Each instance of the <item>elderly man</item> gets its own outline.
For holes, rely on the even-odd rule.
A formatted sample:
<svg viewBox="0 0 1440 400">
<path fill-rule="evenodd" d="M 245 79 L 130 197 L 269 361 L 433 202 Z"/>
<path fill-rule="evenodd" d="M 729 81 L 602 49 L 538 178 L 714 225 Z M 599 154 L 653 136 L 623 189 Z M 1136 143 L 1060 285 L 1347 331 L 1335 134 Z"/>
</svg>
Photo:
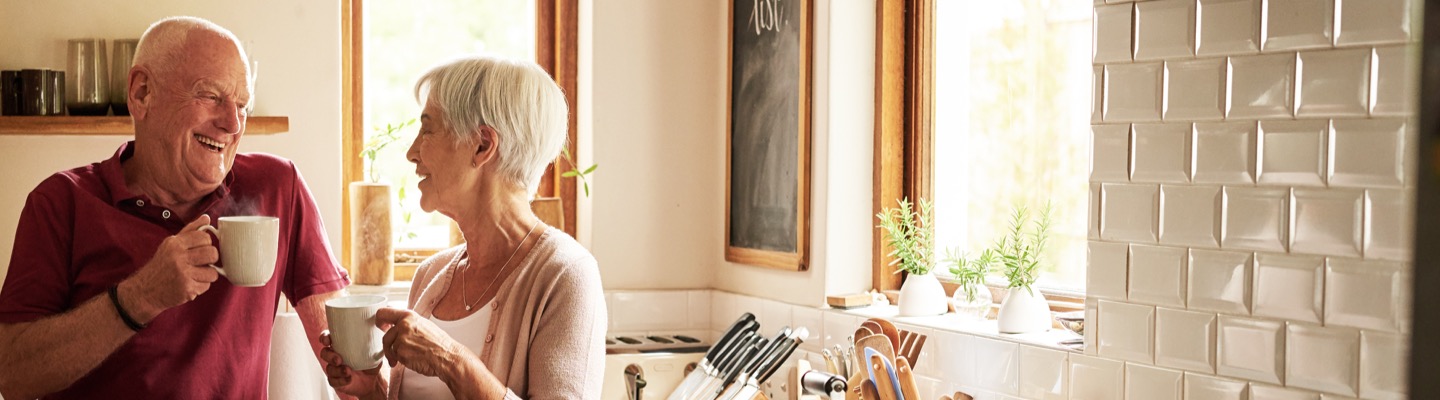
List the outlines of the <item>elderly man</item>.
<svg viewBox="0 0 1440 400">
<path fill-rule="evenodd" d="M 280 294 L 294 301 L 313 345 L 325 325 L 323 303 L 350 283 L 332 256 L 316 206 L 293 163 L 266 154 L 237 154 L 249 107 L 253 82 L 246 56 L 233 33 L 206 20 L 184 17 L 158 21 L 143 34 L 129 74 L 128 104 L 135 126 L 135 141 L 122 145 L 110 159 L 54 174 L 31 192 L 20 218 L 8 275 L 0 296 L 0 395 L 13 400 L 37 398 L 254 399 L 266 397 L 269 345 Z M 208 266 L 219 258 L 209 234 L 196 229 L 226 215 L 269 215 L 281 220 L 277 265 L 271 279 L 262 287 L 236 287 Z"/>
</svg>

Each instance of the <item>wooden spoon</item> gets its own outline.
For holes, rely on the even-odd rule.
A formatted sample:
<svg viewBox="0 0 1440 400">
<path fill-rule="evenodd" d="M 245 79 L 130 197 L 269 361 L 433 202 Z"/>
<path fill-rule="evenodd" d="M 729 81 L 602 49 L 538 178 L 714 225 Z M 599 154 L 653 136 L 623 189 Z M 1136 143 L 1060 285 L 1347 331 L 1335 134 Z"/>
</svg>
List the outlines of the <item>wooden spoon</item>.
<svg viewBox="0 0 1440 400">
<path fill-rule="evenodd" d="M 913 372 L 909 362 L 904 356 L 898 356 L 895 361 L 896 372 L 900 387 L 903 395 L 906 400 L 915 399 L 919 399 L 918 388 L 914 379 Z"/>
<path fill-rule="evenodd" d="M 880 331 L 890 340 L 892 347 L 892 356 L 900 346 L 900 339 L 898 330 L 890 321 L 879 318 L 872 318 L 866 321 L 873 321 L 881 327 Z"/>
</svg>

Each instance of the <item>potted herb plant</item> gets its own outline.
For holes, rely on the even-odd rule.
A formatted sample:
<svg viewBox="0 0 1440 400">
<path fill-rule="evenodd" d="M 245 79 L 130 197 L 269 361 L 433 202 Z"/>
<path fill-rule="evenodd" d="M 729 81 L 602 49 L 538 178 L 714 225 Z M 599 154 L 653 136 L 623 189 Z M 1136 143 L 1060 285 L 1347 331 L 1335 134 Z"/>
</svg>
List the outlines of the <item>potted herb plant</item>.
<svg viewBox="0 0 1440 400">
<path fill-rule="evenodd" d="M 391 185 L 380 181 L 375 161 L 380 150 L 401 139 L 401 130 L 416 121 L 412 119 L 402 123 L 375 127 L 375 134 L 367 138 L 361 154 L 367 179 L 350 183 L 350 218 L 351 224 L 350 269 L 355 283 L 363 285 L 386 285 L 393 281 L 394 270 L 391 208 Z"/>
<path fill-rule="evenodd" d="M 947 248 L 944 262 L 950 266 L 950 271 L 959 286 L 952 295 L 950 302 L 957 315 L 969 319 L 985 320 L 994 301 L 989 289 L 985 285 L 985 279 L 992 270 L 993 265 L 997 263 L 997 253 L 992 249 L 986 249 L 977 257 L 972 259 L 964 253 L 957 257 Z"/>
<path fill-rule="evenodd" d="M 893 209 L 887 208 L 877 215 L 887 243 L 892 249 L 888 255 L 894 258 L 889 264 L 897 267 L 896 273 L 904 272 L 908 274 L 901 288 L 898 304 L 900 316 L 924 316 L 944 314 L 947 310 L 943 287 L 932 273 L 935 263 L 932 252 L 934 240 L 933 212 L 931 203 L 921 198 L 919 202 L 919 210 L 914 210 L 911 203 L 905 199 L 900 199 L 898 208 Z"/>
<path fill-rule="evenodd" d="M 1008 292 L 997 316 L 998 330 L 1003 333 L 1023 333 L 1044 331 L 1050 329 L 1051 323 L 1048 304 L 1043 295 L 1032 287 L 1038 277 L 1041 256 L 1045 248 L 1051 222 L 1051 207 L 1047 206 L 1032 225 L 1026 207 L 1020 206 L 1013 212 L 1009 231 L 996 242 L 993 249 L 1004 274 L 1008 281 Z M 1026 226 L 1033 226 L 1029 231 Z"/>
</svg>

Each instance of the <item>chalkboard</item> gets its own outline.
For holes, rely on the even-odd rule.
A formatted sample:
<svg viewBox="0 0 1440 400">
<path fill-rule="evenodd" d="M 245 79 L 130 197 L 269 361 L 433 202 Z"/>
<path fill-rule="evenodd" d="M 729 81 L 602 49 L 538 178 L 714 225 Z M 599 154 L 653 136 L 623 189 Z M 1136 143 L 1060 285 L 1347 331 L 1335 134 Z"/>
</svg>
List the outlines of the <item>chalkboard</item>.
<svg viewBox="0 0 1440 400">
<path fill-rule="evenodd" d="M 727 189 L 727 226 L 726 259 L 733 262 L 792 270 L 806 270 L 808 244 L 810 71 L 810 5 L 808 0 L 732 0 L 731 5 Z"/>
</svg>

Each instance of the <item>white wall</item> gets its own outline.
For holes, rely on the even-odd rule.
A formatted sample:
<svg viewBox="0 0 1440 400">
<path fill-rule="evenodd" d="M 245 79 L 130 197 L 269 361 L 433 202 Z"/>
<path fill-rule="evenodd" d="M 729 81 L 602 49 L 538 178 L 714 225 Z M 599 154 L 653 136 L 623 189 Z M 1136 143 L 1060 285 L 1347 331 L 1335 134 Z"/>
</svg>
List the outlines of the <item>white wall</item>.
<svg viewBox="0 0 1440 400">
<path fill-rule="evenodd" d="M 594 160 L 601 166 L 594 182 L 592 250 L 600 262 L 606 289 L 670 289 L 711 287 L 798 304 L 817 304 L 825 294 L 863 290 L 869 283 L 870 202 L 873 84 L 874 2 L 816 3 L 813 108 L 813 171 L 811 269 L 801 272 L 783 271 L 724 262 L 726 79 L 728 3 L 649 0 L 618 0 L 593 8 L 593 142 Z"/>
<path fill-rule="evenodd" d="M 268 136 L 254 135 L 245 137 L 241 151 L 273 153 L 294 160 L 311 188 L 322 213 L 332 245 L 339 244 L 341 194 L 340 148 L 339 6 L 337 2 L 299 2 L 275 0 L 240 2 L 200 2 L 177 0 L 148 1 L 142 6 L 122 3 L 73 0 L 44 1 L 0 0 L 0 15 L 6 16 L 6 23 L 0 25 L 0 69 L 45 68 L 64 70 L 66 39 L 92 37 L 111 39 L 136 38 L 154 21 L 171 15 L 190 15 L 206 18 L 233 31 L 246 45 L 259 66 L 255 97 L 256 115 L 281 115 L 290 117 L 290 132 Z M 18 217 L 27 193 L 51 173 L 106 159 L 129 137 L 3 136 L 0 142 L 0 186 L 9 189 L 0 194 L 0 278 L 7 270 Z"/>
<path fill-rule="evenodd" d="M 593 195 L 581 216 L 592 218 L 590 230 L 581 233 L 600 262 L 606 289 L 716 288 L 803 305 L 819 302 L 824 294 L 864 290 L 869 281 L 871 146 L 873 83 L 873 2 L 817 2 L 815 9 L 812 235 L 810 271 L 788 272 L 723 262 L 726 68 L 726 2 L 677 2 L 657 0 L 620 0 L 583 4 L 581 72 L 588 85 L 581 88 L 581 141 L 591 144 L 589 158 L 601 166 L 592 183 Z M 36 2 L 0 0 L 0 15 L 25 15 L 0 28 L 0 37 L 26 39 L 0 41 L 0 68 L 44 67 L 64 69 L 64 39 L 80 37 L 135 38 L 153 21 L 168 15 L 194 15 L 210 19 L 234 31 L 247 45 L 260 66 L 256 91 L 257 115 L 289 115 L 291 132 L 270 136 L 248 136 L 241 150 L 271 152 L 296 161 L 315 195 L 334 246 L 339 244 L 340 199 L 339 64 L 339 9 L 333 4 L 268 0 L 257 3 L 200 3 L 171 0 L 136 9 L 98 9 L 91 3 L 75 0 Z M 0 183 L 13 189 L 0 195 L 0 260 L 8 260 L 15 226 L 27 192 L 50 173 L 107 158 L 126 137 L 0 136 Z M 0 262 L 0 277 L 9 264 Z"/>
</svg>

